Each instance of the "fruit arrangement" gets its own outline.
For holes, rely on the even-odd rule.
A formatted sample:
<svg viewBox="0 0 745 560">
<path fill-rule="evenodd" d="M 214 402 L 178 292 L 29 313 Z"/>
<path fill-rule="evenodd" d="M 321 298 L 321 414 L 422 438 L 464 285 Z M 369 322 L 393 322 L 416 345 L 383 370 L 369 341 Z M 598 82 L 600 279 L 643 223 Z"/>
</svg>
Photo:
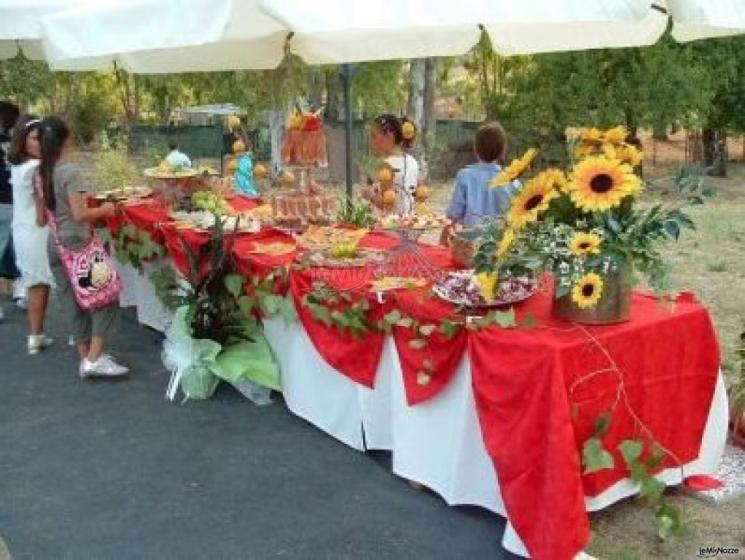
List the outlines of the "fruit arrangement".
<svg viewBox="0 0 745 560">
<path fill-rule="evenodd" d="M 193 193 L 190 199 L 191 207 L 190 211 L 200 211 L 209 212 L 221 216 L 232 213 L 232 209 L 226 200 L 209 190 L 201 190 Z"/>
<path fill-rule="evenodd" d="M 391 214 L 380 219 L 377 224 L 381 229 L 408 229 L 417 230 L 434 229 L 444 227 L 450 224 L 450 220 L 444 216 L 431 214 L 416 214 L 409 216 L 402 216 L 395 214 Z"/>
<path fill-rule="evenodd" d="M 322 115 L 322 108 L 314 112 L 296 110 L 288 119 L 286 129 L 282 138 L 281 153 L 282 160 L 285 164 L 301 166 L 325 166 L 328 162 L 326 140 L 323 130 Z"/>
<path fill-rule="evenodd" d="M 381 190 L 381 197 L 383 208 L 388 211 L 394 207 L 396 199 L 396 194 L 394 182 L 395 170 L 390 165 L 385 164 L 378 170 L 377 177 Z"/>
</svg>

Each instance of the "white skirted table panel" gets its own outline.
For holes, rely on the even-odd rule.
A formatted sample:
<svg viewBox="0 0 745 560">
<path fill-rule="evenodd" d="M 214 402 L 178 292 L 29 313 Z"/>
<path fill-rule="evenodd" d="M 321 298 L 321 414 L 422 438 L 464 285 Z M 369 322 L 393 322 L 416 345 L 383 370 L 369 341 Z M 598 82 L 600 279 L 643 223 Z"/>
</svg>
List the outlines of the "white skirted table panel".
<svg viewBox="0 0 745 560">
<path fill-rule="evenodd" d="M 397 475 L 422 484 L 435 491 L 450 505 L 477 505 L 507 517 L 493 465 L 484 447 L 472 391 L 469 359 L 465 353 L 450 384 L 432 399 L 414 406 L 407 406 L 401 369 L 393 338 L 387 338 L 378 370 L 374 390 L 358 384 L 337 371 L 322 359 L 299 322 L 288 322 L 279 317 L 265 321 L 265 333 L 280 365 L 284 398 L 290 411 L 356 450 L 376 449 L 392 451 L 392 471 Z M 727 429 L 728 407 L 725 386 L 720 373 L 705 430 L 699 458 L 685 466 L 685 475 L 714 473 L 724 449 Z M 123 265 L 124 289 L 122 304 L 136 305 L 140 322 L 161 330 L 167 322 L 168 314 L 157 300 L 150 279 Z M 588 511 L 601 509 L 637 492 L 638 488 L 629 478 L 619 482 L 598 496 L 585 499 Z M 524 557 L 529 554 L 508 522 L 502 544 L 507 549 Z M 680 469 L 667 469 L 658 476 L 668 484 L 681 483 Z"/>
</svg>

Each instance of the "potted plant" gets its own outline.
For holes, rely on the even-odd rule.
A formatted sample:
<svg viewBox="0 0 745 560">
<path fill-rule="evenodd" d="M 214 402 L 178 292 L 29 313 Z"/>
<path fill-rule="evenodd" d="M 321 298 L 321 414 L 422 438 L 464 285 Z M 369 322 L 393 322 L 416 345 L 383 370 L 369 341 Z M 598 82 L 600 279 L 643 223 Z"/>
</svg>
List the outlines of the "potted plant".
<svg viewBox="0 0 745 560">
<path fill-rule="evenodd" d="M 631 295 L 636 273 L 643 273 L 654 292 L 663 293 L 671 291 L 670 271 L 659 250 L 662 241 L 678 239 L 683 229 L 695 227 L 683 210 L 688 205 L 701 204 L 708 193 L 697 174 L 681 171 L 675 182 L 675 197 L 656 204 L 637 204 L 645 186 L 635 170 L 642 162 L 642 153 L 626 141 L 626 130 L 621 126 L 602 131 L 594 128 L 568 131 L 571 167 L 566 171 L 556 168 L 545 169 L 527 179 L 503 219 L 489 226 L 475 259 L 476 272 L 491 286 L 500 275 L 538 277 L 545 271 L 553 276 L 554 289 L 553 314 L 559 318 L 587 324 L 606 324 L 627 320 L 629 313 Z M 532 149 L 504 169 L 492 182 L 495 189 L 525 175 L 537 151 Z"/>
</svg>

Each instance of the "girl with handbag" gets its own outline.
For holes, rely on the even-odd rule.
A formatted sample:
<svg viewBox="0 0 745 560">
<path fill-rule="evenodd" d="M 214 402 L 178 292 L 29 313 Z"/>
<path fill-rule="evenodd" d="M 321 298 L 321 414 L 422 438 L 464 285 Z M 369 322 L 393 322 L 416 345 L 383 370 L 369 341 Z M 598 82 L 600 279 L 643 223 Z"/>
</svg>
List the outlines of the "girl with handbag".
<svg viewBox="0 0 745 560">
<path fill-rule="evenodd" d="M 105 342 L 117 315 L 118 297 L 121 290 L 121 281 L 110 259 L 93 228 L 95 222 L 116 212 L 114 204 L 106 203 L 97 208 L 87 208 L 85 192 L 78 167 L 66 160 L 70 146 L 70 131 L 59 117 L 48 117 L 39 122 L 39 136 L 41 151 L 37 185 L 37 219 L 40 225 L 49 225 L 50 233 L 48 249 L 51 268 L 59 293 L 59 299 L 73 334 L 80 358 L 79 372 L 80 378 L 93 377 L 117 378 L 127 374 L 129 370 L 104 353 Z"/>
</svg>

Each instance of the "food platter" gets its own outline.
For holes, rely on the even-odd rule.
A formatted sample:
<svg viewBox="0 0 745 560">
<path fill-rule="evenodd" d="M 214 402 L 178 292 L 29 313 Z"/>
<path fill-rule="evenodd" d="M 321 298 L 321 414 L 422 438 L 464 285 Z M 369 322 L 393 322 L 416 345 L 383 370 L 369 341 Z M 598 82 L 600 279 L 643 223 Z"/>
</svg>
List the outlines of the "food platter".
<svg viewBox="0 0 745 560">
<path fill-rule="evenodd" d="M 404 289 L 410 290 L 425 286 L 427 283 L 426 279 L 418 277 L 388 276 L 385 276 L 371 281 L 371 291 L 376 292 L 383 292 Z"/>
<path fill-rule="evenodd" d="M 91 197 L 96 200 L 107 201 L 114 201 L 118 202 L 128 200 L 145 198 L 151 196 L 153 191 L 148 187 L 141 186 L 137 187 L 133 187 L 117 189 L 112 189 L 99 191 Z"/>
<path fill-rule="evenodd" d="M 300 262 L 304 264 L 316 267 L 331 268 L 357 268 L 380 264 L 385 260 L 385 252 L 375 249 L 369 249 L 361 248 L 357 249 L 354 255 L 338 257 L 333 255 L 331 249 L 327 248 L 325 249 L 312 250 L 302 254 L 299 258 Z"/>
<path fill-rule="evenodd" d="M 403 216 L 392 214 L 379 219 L 377 223 L 377 227 L 384 230 L 402 231 L 411 230 L 422 231 L 430 229 L 436 229 L 444 227 L 452 223 L 449 219 L 443 215 L 428 214 L 407 216 Z"/>
<path fill-rule="evenodd" d="M 146 168 L 143 172 L 146 177 L 156 179 L 182 179 L 194 177 L 200 174 L 199 170 L 194 168 L 186 167 L 179 169 L 165 169 L 161 167 Z"/>
<path fill-rule="evenodd" d="M 303 247 L 314 250 L 322 250 L 338 244 L 350 244 L 355 245 L 367 235 L 368 230 L 364 229 L 347 229 L 324 226 L 310 226 L 304 234 L 296 236 L 296 242 Z"/>
<path fill-rule="evenodd" d="M 491 300 L 484 299 L 478 286 L 474 280 L 474 274 L 472 270 L 451 272 L 433 285 L 433 291 L 439 298 L 462 307 L 477 308 L 491 307 L 516 304 L 529 298 L 537 292 L 537 284 L 535 280 L 525 277 L 511 277 L 500 281 L 495 297 Z"/>
<path fill-rule="evenodd" d="M 191 228 L 199 230 L 207 230 L 214 226 L 216 222 L 216 216 L 212 212 L 202 211 L 182 212 L 184 211 L 173 211 L 169 214 L 177 227 L 182 227 Z M 241 215 L 226 215 L 220 217 L 222 228 L 225 233 L 240 232 L 256 233 L 260 230 L 261 224 L 258 220 Z"/>
</svg>

